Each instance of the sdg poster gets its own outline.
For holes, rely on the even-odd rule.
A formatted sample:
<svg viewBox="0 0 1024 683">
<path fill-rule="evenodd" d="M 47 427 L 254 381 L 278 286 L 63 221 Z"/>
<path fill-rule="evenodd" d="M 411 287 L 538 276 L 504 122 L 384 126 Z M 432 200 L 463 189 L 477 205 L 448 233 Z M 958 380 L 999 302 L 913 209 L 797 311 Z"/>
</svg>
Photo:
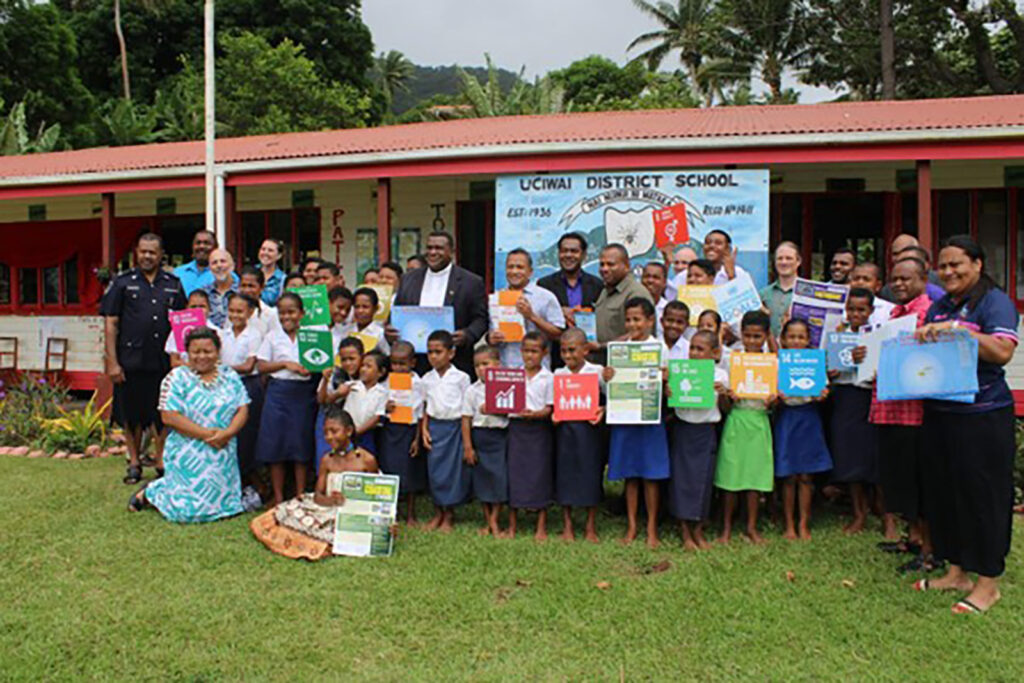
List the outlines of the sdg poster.
<svg viewBox="0 0 1024 683">
<path fill-rule="evenodd" d="M 767 283 L 769 228 L 769 172 L 765 169 L 747 170 L 699 170 L 575 173 L 499 177 L 496 182 L 495 289 L 505 289 L 505 255 L 514 248 L 525 248 L 533 258 L 535 280 L 558 270 L 557 241 L 565 232 L 582 233 L 589 245 L 584 269 L 598 276 L 599 253 L 606 244 L 619 243 L 627 249 L 637 278 L 647 261 L 663 261 L 660 250 L 685 243 L 701 254 L 706 232 L 717 229 L 729 233 L 738 252 L 738 264 L 748 271 L 759 288 Z"/>
</svg>

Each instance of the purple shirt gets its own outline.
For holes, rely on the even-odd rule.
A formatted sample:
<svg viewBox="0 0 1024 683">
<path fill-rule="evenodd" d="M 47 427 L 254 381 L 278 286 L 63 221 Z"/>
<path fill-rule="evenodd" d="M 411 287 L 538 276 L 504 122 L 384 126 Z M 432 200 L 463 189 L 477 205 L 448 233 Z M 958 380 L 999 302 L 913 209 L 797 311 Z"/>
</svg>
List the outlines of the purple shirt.
<svg viewBox="0 0 1024 683">
<path fill-rule="evenodd" d="M 566 294 L 569 308 L 582 307 L 583 300 L 582 277 L 578 277 L 575 286 L 570 285 L 568 280 L 563 272 L 562 278 L 566 288 Z"/>
</svg>

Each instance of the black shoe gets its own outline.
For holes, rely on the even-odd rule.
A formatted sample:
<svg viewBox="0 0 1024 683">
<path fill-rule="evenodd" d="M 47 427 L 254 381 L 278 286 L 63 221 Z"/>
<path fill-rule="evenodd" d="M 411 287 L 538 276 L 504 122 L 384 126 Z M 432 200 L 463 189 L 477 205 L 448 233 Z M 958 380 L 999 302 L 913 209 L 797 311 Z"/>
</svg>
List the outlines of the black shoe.
<svg viewBox="0 0 1024 683">
<path fill-rule="evenodd" d="M 922 554 L 918 553 L 912 560 L 898 567 L 897 571 L 902 574 L 913 572 L 921 572 L 930 573 L 944 568 L 946 564 L 945 561 L 935 559 L 933 555 L 926 556 Z"/>
</svg>

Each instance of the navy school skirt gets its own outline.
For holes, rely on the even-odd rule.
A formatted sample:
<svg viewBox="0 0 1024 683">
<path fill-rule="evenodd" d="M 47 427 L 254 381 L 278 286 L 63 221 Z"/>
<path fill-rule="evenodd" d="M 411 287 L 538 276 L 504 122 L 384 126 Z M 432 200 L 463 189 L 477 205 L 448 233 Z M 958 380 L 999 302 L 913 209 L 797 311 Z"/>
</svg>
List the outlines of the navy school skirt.
<svg viewBox="0 0 1024 683">
<path fill-rule="evenodd" d="M 451 420 L 443 420 L 429 419 L 428 423 L 432 445 L 427 457 L 427 463 L 430 488 L 435 504 L 442 507 L 450 507 L 460 505 L 468 501 L 471 491 L 471 474 L 463 459 L 464 453 L 462 441 L 461 419 Z"/>
<path fill-rule="evenodd" d="M 512 508 L 533 509 L 543 509 L 552 503 L 554 495 L 554 470 L 553 437 L 551 424 L 544 420 L 511 419 L 508 430 L 508 465 L 509 503 Z"/>
<path fill-rule="evenodd" d="M 835 385 L 833 391 L 830 438 L 833 467 L 831 480 L 840 483 L 878 483 L 878 451 L 876 426 L 868 421 L 872 394 L 871 390 L 848 385 Z"/>
<path fill-rule="evenodd" d="M 263 390 L 260 375 L 250 375 L 242 378 L 242 382 L 250 399 L 246 424 L 238 434 L 237 441 L 238 460 L 240 473 L 243 477 L 253 472 L 256 468 L 255 454 L 263 402 Z"/>
<path fill-rule="evenodd" d="M 555 429 L 556 443 L 555 469 L 556 475 L 556 500 L 559 505 L 577 507 L 592 507 L 600 504 L 603 497 L 604 469 L 607 457 L 607 445 L 604 429 L 584 421 L 571 421 L 558 424 Z"/>
<path fill-rule="evenodd" d="M 507 456 L 508 434 L 506 429 L 492 428 L 479 428 L 474 427 L 471 431 L 473 446 L 478 463 L 472 467 L 472 486 L 474 495 L 481 503 L 506 503 L 508 499 L 508 469 Z"/>
<path fill-rule="evenodd" d="M 829 471 L 833 466 L 829 451 L 825 441 L 824 431 L 818 407 L 814 402 L 796 406 L 782 405 L 776 413 L 773 429 L 774 435 L 773 453 L 775 458 L 774 473 L 776 478 L 784 478 L 801 474 L 812 474 Z"/>
<path fill-rule="evenodd" d="M 385 422 L 378 435 L 379 452 L 377 457 L 382 473 L 398 476 L 400 480 L 400 495 L 423 493 L 427 487 L 427 457 L 423 451 L 416 458 L 410 457 L 410 448 L 417 434 L 418 425 L 395 424 L 390 422 Z"/>
<path fill-rule="evenodd" d="M 270 378 L 265 394 L 256 449 L 256 461 L 264 464 L 287 463 L 312 463 L 314 459 L 314 424 L 316 416 L 316 391 L 319 377 L 308 380 L 284 380 Z"/>
</svg>

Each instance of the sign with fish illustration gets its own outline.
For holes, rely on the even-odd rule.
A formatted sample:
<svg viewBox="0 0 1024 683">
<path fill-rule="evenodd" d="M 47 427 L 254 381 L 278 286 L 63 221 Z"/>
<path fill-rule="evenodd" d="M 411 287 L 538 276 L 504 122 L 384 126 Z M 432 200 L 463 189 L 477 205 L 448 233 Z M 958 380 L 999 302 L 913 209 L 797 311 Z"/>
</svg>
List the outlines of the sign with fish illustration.
<svg viewBox="0 0 1024 683">
<path fill-rule="evenodd" d="M 827 385 L 826 364 L 826 351 L 818 349 L 781 349 L 779 353 L 778 366 L 778 390 L 781 395 L 792 397 L 818 397 Z"/>
<path fill-rule="evenodd" d="M 686 170 L 576 173 L 499 177 L 496 182 L 494 288 L 505 289 L 505 255 L 514 248 L 525 248 L 533 258 L 535 280 L 558 270 L 557 241 L 564 234 L 577 231 L 589 242 L 584 268 L 597 276 L 601 248 L 614 242 L 625 246 L 637 276 L 645 263 L 665 260 L 660 250 L 688 244 L 701 254 L 704 235 L 714 228 L 728 233 L 738 251 L 738 261 L 760 287 L 767 282 L 769 223 L 769 175 L 766 169 Z"/>
</svg>

